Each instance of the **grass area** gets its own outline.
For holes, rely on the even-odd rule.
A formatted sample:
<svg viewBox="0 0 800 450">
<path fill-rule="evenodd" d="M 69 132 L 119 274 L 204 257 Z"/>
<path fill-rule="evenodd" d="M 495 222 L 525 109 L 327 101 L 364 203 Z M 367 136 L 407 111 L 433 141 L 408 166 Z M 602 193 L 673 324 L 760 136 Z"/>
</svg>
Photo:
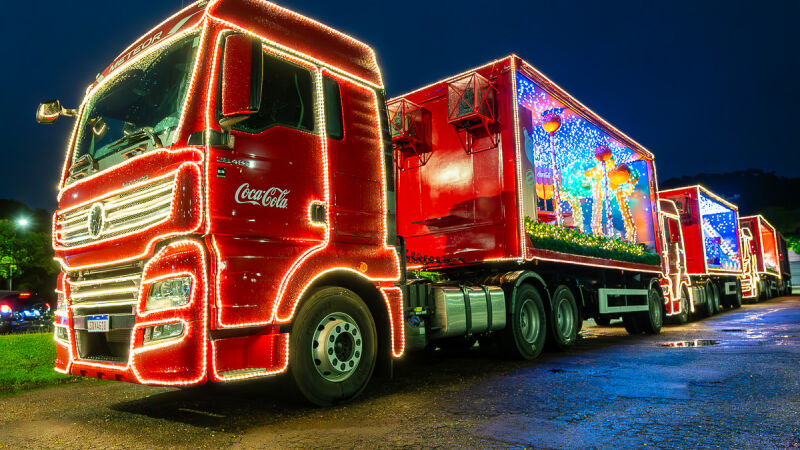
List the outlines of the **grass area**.
<svg viewBox="0 0 800 450">
<path fill-rule="evenodd" d="M 32 333 L 30 334 L 20 334 L 0 335 L 0 395 L 12 394 L 21 391 L 49 385 L 72 381 L 76 378 L 53 371 L 56 349 L 52 333 Z"/>
</svg>

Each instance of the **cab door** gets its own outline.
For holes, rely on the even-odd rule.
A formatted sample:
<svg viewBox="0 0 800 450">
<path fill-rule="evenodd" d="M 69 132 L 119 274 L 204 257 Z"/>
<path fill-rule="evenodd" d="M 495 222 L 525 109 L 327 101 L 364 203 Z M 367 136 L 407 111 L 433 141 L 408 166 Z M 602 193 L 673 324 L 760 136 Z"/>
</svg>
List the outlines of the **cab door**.
<svg viewBox="0 0 800 450">
<path fill-rule="evenodd" d="M 284 276 L 292 265 L 306 252 L 325 241 L 325 229 L 311 223 L 309 216 L 310 204 L 325 201 L 324 164 L 317 108 L 315 67 L 284 58 L 265 46 L 262 53 L 263 71 L 260 106 L 257 113 L 232 127 L 233 144 L 230 149 L 214 148 L 209 153 L 209 215 L 217 260 L 217 326 L 222 327 L 268 322 L 271 318 L 273 303 Z"/>
</svg>

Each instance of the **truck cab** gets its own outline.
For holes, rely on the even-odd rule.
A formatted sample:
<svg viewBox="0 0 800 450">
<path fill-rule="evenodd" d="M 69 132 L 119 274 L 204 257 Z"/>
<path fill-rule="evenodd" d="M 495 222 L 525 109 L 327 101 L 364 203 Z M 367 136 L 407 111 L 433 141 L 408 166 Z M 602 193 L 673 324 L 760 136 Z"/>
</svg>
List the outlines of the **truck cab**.
<svg viewBox="0 0 800 450">
<path fill-rule="evenodd" d="M 57 370 L 64 373 L 156 385 L 188 385 L 275 375 L 290 367 L 300 391 L 318 405 L 354 398 L 364 387 L 377 366 L 386 367 L 404 352 L 401 292 L 395 285 L 402 273 L 395 245 L 393 187 L 382 78 L 372 48 L 342 33 L 271 3 L 249 0 L 197 1 L 166 20 L 123 51 L 92 83 L 77 110 L 64 109 L 57 100 L 41 104 L 37 117 L 46 124 L 65 114 L 77 121 L 67 148 L 53 227 L 53 246 L 62 270 L 56 316 Z"/>
</svg>

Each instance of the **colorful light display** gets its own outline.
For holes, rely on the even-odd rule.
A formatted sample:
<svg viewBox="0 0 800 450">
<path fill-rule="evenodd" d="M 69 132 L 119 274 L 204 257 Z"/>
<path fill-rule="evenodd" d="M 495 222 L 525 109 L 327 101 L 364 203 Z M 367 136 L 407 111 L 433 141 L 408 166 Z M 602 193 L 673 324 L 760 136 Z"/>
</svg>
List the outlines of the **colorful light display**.
<svg viewBox="0 0 800 450">
<path fill-rule="evenodd" d="M 535 210 L 539 222 L 549 223 L 574 229 L 585 235 L 602 236 L 632 243 L 642 243 L 652 252 L 655 248 L 655 231 L 652 225 L 650 174 L 649 162 L 644 155 L 626 146 L 606 132 L 566 106 L 524 75 L 516 74 L 516 87 L 521 138 L 525 155 L 522 161 L 525 184 L 523 202 L 536 204 L 525 207 L 526 212 Z"/>
<path fill-rule="evenodd" d="M 741 272 L 741 264 L 739 248 L 738 223 L 737 216 L 734 210 L 700 191 L 699 196 L 699 202 L 706 263 L 709 269 L 716 269 Z"/>
</svg>

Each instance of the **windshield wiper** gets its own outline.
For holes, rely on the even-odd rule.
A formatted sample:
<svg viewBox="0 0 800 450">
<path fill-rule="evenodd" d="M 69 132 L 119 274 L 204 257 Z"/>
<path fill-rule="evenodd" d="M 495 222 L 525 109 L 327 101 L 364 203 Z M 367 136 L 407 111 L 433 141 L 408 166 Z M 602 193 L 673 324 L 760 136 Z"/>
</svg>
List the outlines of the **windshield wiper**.
<svg viewBox="0 0 800 450">
<path fill-rule="evenodd" d="M 92 155 L 88 153 L 76 159 L 71 166 L 70 171 L 70 179 L 79 179 L 90 175 L 98 169 L 97 161 L 92 156 Z"/>
<path fill-rule="evenodd" d="M 163 144 L 159 137 L 153 132 L 152 128 L 148 127 L 143 127 L 136 131 L 126 135 L 110 144 L 109 144 L 108 148 L 113 149 L 123 146 L 123 144 L 128 144 L 132 142 L 137 142 L 142 138 L 146 138 L 153 143 L 153 148 L 158 148 L 163 147 Z"/>
</svg>

